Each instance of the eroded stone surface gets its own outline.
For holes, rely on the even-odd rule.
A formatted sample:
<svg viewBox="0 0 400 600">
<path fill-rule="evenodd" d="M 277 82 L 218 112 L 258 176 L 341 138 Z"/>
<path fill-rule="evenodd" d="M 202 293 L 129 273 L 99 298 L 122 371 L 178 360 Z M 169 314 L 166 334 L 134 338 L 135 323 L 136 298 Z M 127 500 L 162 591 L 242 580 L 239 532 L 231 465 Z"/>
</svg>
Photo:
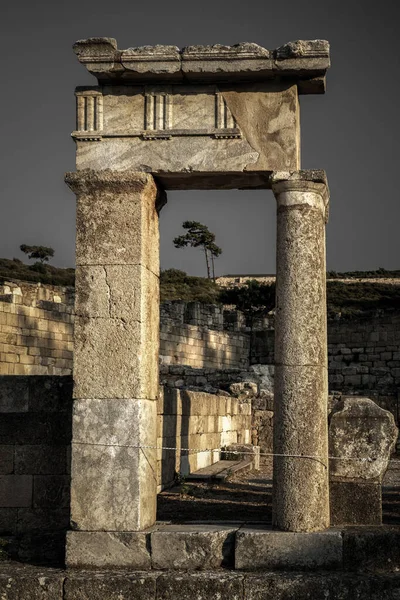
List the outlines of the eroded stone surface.
<svg viewBox="0 0 400 600">
<path fill-rule="evenodd" d="M 66 563 L 68 567 L 91 568 L 110 568 L 114 567 L 149 570 L 151 566 L 151 560 L 149 548 L 149 534 L 144 532 L 100 532 L 71 531 L 67 534 L 66 557 Z"/>
<path fill-rule="evenodd" d="M 349 480 L 381 481 L 387 469 L 391 453 L 394 451 L 398 433 L 393 416 L 390 412 L 381 408 L 369 398 L 355 397 L 343 397 L 331 414 L 329 430 L 329 445 L 330 455 L 343 460 L 330 460 L 330 467 L 331 477 Z"/>
<path fill-rule="evenodd" d="M 287 531 L 318 531 L 329 527 L 327 407 L 328 388 L 327 379 L 326 273 L 325 248 L 325 210 L 328 194 L 323 172 L 301 171 L 296 173 L 273 173 L 271 180 L 278 207 L 277 226 L 277 275 L 275 335 L 274 454 L 273 522 L 277 528 Z"/>
<path fill-rule="evenodd" d="M 113 79 L 129 81 L 163 81 L 167 80 L 218 81 L 225 80 L 236 81 L 274 78 L 278 73 L 282 76 L 296 76 L 301 84 L 304 80 L 310 84 L 302 93 L 319 93 L 325 90 L 312 81 L 317 77 L 324 77 L 330 65 L 328 41 L 320 40 L 299 40 L 286 44 L 275 50 L 268 50 L 254 43 L 244 42 L 230 46 L 220 44 L 187 46 L 182 50 L 170 45 L 144 46 L 118 50 L 115 38 L 89 38 L 75 43 L 73 48 L 80 62 L 101 81 Z"/>
<path fill-rule="evenodd" d="M 165 530 L 153 532 L 151 536 L 152 564 L 154 569 L 162 569 L 201 570 L 232 566 L 234 554 L 234 538 L 235 530 L 228 526 L 198 525 L 188 525 L 186 526 L 167 526 Z"/>
<path fill-rule="evenodd" d="M 235 560 L 235 569 L 255 571 L 261 569 L 299 570 L 330 569 L 340 568 L 342 563 L 342 534 L 338 532 L 301 533 L 268 531 L 254 528 L 241 528 L 236 535 Z"/>
<path fill-rule="evenodd" d="M 138 531 L 152 525 L 155 521 L 157 476 L 156 469 L 156 402 L 149 400 L 103 400 L 75 400 L 74 411 L 71 486 L 71 518 L 75 528 L 88 531 Z"/>
</svg>

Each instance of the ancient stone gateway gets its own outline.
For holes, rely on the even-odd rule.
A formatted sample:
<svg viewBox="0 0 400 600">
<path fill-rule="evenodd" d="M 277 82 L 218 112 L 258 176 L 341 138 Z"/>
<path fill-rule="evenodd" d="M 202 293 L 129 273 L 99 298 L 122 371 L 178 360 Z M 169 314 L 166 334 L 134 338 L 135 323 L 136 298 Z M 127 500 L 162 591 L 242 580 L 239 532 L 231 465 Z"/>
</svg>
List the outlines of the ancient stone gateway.
<svg viewBox="0 0 400 600">
<path fill-rule="evenodd" d="M 93 38 L 75 43 L 74 49 L 80 62 L 98 79 L 98 85 L 77 89 L 76 170 L 66 175 L 66 182 L 77 196 L 76 287 L 71 513 L 70 546 L 85 548 L 87 534 L 102 536 L 107 532 L 140 532 L 154 524 L 156 516 L 156 400 L 158 392 L 159 312 L 159 249 L 158 212 L 166 200 L 164 189 L 273 189 L 277 202 L 277 281 L 274 500 L 274 527 L 285 531 L 302 532 L 320 531 L 329 528 L 327 402 L 327 354 L 325 284 L 325 231 L 329 194 L 324 171 L 300 171 L 300 133 L 299 94 L 324 93 L 330 46 L 322 40 L 293 42 L 272 51 L 251 43 L 234 46 L 190 46 L 181 51 L 170 45 L 119 50 L 113 38 Z"/>
</svg>

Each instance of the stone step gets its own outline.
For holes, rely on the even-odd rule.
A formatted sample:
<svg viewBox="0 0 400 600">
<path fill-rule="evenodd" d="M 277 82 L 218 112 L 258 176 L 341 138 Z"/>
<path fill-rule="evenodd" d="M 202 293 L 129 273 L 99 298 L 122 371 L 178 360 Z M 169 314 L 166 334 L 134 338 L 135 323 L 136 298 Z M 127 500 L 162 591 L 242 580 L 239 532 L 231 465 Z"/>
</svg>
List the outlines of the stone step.
<svg viewBox="0 0 400 600">
<path fill-rule="evenodd" d="M 88 568 L 124 568 L 150 570 L 185 570 L 189 571 L 225 568 L 247 571 L 297 570 L 302 571 L 335 570 L 357 572 L 400 572 L 400 526 L 355 527 L 310 533 L 298 533 L 275 531 L 264 524 L 228 523 L 196 523 L 174 524 L 161 522 L 149 530 L 141 532 L 92 532 L 70 531 L 67 537 L 67 563 L 69 567 Z"/>
<path fill-rule="evenodd" d="M 193 600 L 197 599 L 218 600 L 296 600 L 304 599 L 355 600 L 397 600 L 400 596 L 400 578 L 396 574 L 376 575 L 359 575 L 327 572 L 313 573 L 247 573 L 216 570 L 204 572 L 169 572 L 155 571 L 150 573 L 127 571 L 111 571 L 106 573 L 99 571 L 61 570 L 6 564 L 1 564 L 0 569 L 0 597 L 6 600 L 169 600 Z"/>
</svg>

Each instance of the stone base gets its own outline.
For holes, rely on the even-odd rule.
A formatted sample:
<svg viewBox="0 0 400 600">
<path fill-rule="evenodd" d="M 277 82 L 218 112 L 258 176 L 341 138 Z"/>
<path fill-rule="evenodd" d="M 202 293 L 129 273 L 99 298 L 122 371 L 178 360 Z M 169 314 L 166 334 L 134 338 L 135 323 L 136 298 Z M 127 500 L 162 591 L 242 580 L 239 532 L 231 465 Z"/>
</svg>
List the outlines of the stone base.
<svg viewBox="0 0 400 600">
<path fill-rule="evenodd" d="M 193 600 L 199 598 L 210 600 L 230 599 L 235 600 L 300 600 L 308 598 L 318 599 L 341 600 L 369 599 L 374 600 L 397 600 L 400 596 L 400 579 L 398 575 L 388 574 L 375 576 L 323 572 L 319 573 L 232 573 L 220 570 L 200 573 L 171 573 L 156 571 L 150 573 L 127 571 L 111 571 L 107 573 L 96 571 L 68 571 L 4 564 L 0 565 L 0 597 L 6 600 L 143 600 Z"/>
<path fill-rule="evenodd" d="M 235 570 L 255 571 L 264 569 L 295 570 L 336 569 L 342 567 L 343 548 L 342 533 L 338 531 L 331 531 L 304 533 L 298 533 L 267 530 L 265 528 L 245 527 L 239 530 L 236 535 L 235 562 Z"/>
<path fill-rule="evenodd" d="M 335 527 L 355 525 L 382 525 L 382 488 L 380 483 L 330 481 L 330 513 L 331 525 Z"/>
<path fill-rule="evenodd" d="M 204 571 L 221 568 L 233 568 L 239 571 L 315 571 L 322 570 L 363 571 L 398 571 L 400 563 L 400 528 L 395 526 L 385 526 L 369 528 L 358 527 L 309 533 L 298 533 L 274 531 L 263 525 L 246 526 L 242 523 L 190 523 L 177 525 L 161 522 L 144 532 L 93 532 L 69 531 L 67 537 L 66 560 L 67 567 L 78 569 L 104 569 Z"/>
</svg>

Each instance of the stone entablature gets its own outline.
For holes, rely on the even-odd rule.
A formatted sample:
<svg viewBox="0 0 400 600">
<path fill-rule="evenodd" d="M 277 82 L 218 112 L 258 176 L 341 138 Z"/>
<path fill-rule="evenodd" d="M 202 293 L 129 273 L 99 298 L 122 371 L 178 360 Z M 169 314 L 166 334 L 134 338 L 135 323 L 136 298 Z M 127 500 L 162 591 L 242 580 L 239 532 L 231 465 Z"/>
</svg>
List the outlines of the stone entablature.
<svg viewBox="0 0 400 600">
<path fill-rule="evenodd" d="M 231 46 L 218 44 L 205 46 L 201 45 L 188 46 L 180 50 L 177 46 L 165 45 L 134 47 L 123 50 L 118 49 L 115 38 L 94 37 L 77 41 L 73 48 L 80 62 L 101 82 L 146 82 L 150 80 L 162 82 L 188 82 L 192 83 L 216 81 L 227 81 L 232 82 L 262 80 L 277 78 L 288 78 L 296 81 L 299 86 L 299 92 L 304 94 L 325 92 L 325 73 L 330 66 L 330 52 L 329 43 L 324 40 L 299 40 L 288 43 L 274 50 L 268 50 L 254 43 L 241 43 Z"/>
<path fill-rule="evenodd" d="M 322 93 L 325 89 L 325 76 L 329 65 L 329 43 L 322 40 L 292 42 L 272 52 L 250 42 L 233 46 L 190 46 L 181 51 L 173 46 L 148 46 L 119 51 L 115 40 L 110 38 L 91 38 L 76 43 L 74 49 L 79 59 L 98 80 L 99 86 L 79 87 L 76 91 L 77 111 L 76 130 L 72 133 L 77 145 L 77 169 L 106 170 L 111 164 L 114 171 L 152 172 L 165 189 L 198 189 L 271 188 L 269 176 L 274 171 L 297 171 L 300 167 L 300 136 L 299 93 Z"/>
</svg>

